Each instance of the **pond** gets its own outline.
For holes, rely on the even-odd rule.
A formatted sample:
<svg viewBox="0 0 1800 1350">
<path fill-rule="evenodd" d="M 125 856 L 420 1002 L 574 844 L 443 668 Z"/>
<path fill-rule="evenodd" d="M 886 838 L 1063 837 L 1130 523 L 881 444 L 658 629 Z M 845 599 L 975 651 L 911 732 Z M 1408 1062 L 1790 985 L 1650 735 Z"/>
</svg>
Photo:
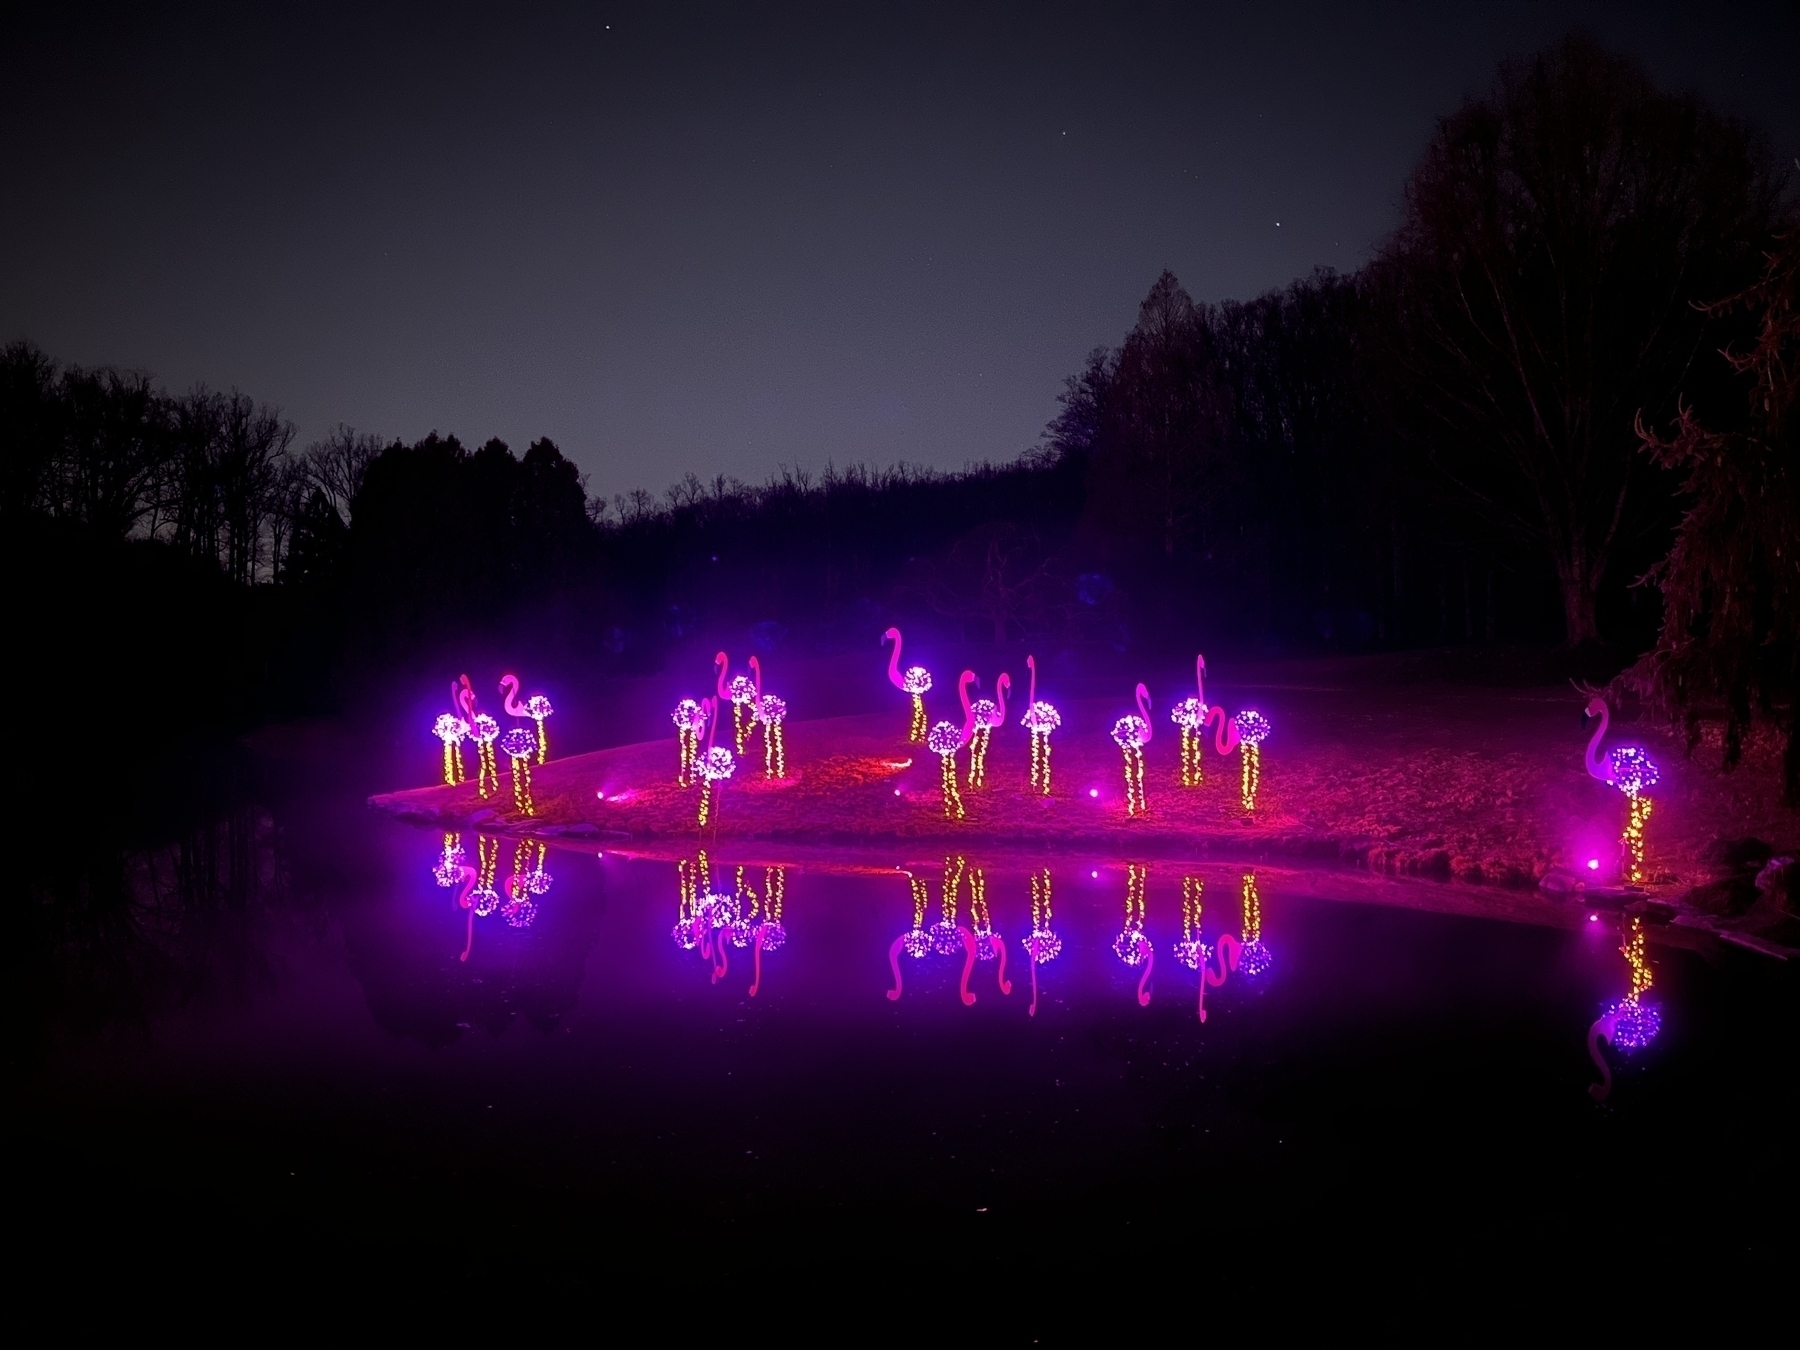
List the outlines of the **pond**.
<svg viewBox="0 0 1800 1350">
<path fill-rule="evenodd" d="M 152 1232 L 175 1215 L 234 1232 L 354 1234 L 453 1244 L 482 1228 L 579 1243 L 603 1220 L 644 1234 L 782 1227 L 869 1243 L 928 1233 L 948 1243 L 1031 1242 L 1048 1230 L 1096 1246 L 1129 1245 L 1133 1233 L 1285 1230 L 1323 1242 L 1353 1235 L 1373 1203 L 1473 1242 L 1529 1218 L 1545 1243 L 1587 1246 L 1613 1232 L 1645 1182 L 1698 1159 L 1756 1182 L 1682 1187 L 1679 1200 L 1746 1243 L 1791 1199 L 1796 985 L 1786 965 L 1743 951 L 1649 950 L 1659 1035 L 1631 1053 L 1602 1044 L 1612 1090 L 1598 1101 L 1589 1027 L 1632 987 L 1627 928 L 1614 914 L 1547 928 L 1325 896 L 1317 877 L 1255 865 L 1048 854 L 1038 859 L 769 853 L 765 847 L 638 857 L 626 842 L 446 836 L 398 824 L 361 806 L 360 787 L 277 775 L 175 840 L 106 858 L 122 898 L 113 919 L 35 947 L 41 1020 L 14 1064 L 21 1103 L 13 1144 L 38 1161 L 26 1190 L 56 1222 L 102 1213 L 117 1233 Z"/>
</svg>

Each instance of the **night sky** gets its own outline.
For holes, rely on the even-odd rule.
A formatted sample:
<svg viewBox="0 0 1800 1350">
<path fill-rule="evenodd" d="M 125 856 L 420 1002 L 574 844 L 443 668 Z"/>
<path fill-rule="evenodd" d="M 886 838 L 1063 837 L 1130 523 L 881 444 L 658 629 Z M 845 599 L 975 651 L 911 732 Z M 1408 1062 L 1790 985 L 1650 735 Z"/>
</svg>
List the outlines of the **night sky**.
<svg viewBox="0 0 1800 1350">
<path fill-rule="evenodd" d="M 1644 64 L 1655 79 L 1759 123 L 1783 163 L 1800 153 L 1800 6 L 1516 4 L 1385 7 L 1372 19 L 1352 5 L 1145 6 L 1120 19 L 1108 5 L 914 8 L 873 17 L 837 4 L 816 9 L 487 6 L 397 14 L 372 7 L 64 14 L 0 21 L 0 339 L 29 336 L 62 361 L 146 368 L 173 389 L 234 386 L 284 408 L 305 443 L 341 421 L 383 437 L 554 438 L 604 494 L 722 471 L 756 482 L 782 464 L 910 461 L 945 467 L 1012 457 L 1036 440 L 1062 384 L 1095 345 L 1119 341 L 1158 271 L 1170 267 L 1198 299 L 1244 298 L 1322 266 L 1353 270 L 1396 221 L 1402 185 L 1437 117 L 1488 86 L 1498 59 L 1549 44 L 1575 22 Z"/>
</svg>

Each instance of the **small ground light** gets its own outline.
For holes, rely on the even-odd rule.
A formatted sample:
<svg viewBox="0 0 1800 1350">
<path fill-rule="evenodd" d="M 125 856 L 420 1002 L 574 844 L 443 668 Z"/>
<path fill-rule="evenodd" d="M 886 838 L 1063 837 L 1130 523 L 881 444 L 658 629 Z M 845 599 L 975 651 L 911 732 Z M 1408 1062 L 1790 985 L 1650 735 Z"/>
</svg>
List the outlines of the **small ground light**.
<svg viewBox="0 0 1800 1350">
<path fill-rule="evenodd" d="M 1591 913 L 1588 917 L 1590 922 L 1598 922 L 1598 913 Z"/>
<path fill-rule="evenodd" d="M 1092 879 L 1098 879 L 1098 874 L 1097 870 L 1093 870 L 1090 874 Z"/>
<path fill-rule="evenodd" d="M 1587 860 L 1587 866 L 1589 870 L 1598 870 L 1600 865 L 1599 859 L 1595 858 Z"/>
<path fill-rule="evenodd" d="M 1099 795 L 1099 790 L 1096 788 L 1090 788 L 1089 793 L 1090 798 L 1097 798 Z"/>
<path fill-rule="evenodd" d="M 897 788 L 894 791 L 894 795 L 898 796 L 902 795 L 901 789 Z"/>
</svg>

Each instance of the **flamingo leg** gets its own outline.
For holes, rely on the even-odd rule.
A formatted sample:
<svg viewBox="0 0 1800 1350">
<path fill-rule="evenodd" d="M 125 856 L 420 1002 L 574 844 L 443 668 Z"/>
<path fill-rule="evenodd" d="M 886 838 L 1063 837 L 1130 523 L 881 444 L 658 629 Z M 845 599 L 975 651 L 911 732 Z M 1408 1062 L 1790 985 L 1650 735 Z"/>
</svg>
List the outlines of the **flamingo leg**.
<svg viewBox="0 0 1800 1350">
<path fill-rule="evenodd" d="M 899 955 L 905 940 L 904 934 L 894 940 L 889 949 L 888 957 L 894 980 L 894 988 L 887 992 L 887 996 L 890 1001 L 896 1001 L 902 996 L 902 977 L 899 962 Z"/>
<path fill-rule="evenodd" d="M 965 964 L 962 973 L 959 990 L 960 997 L 964 1006 L 972 1006 L 977 1000 L 977 996 L 968 989 L 968 981 L 977 957 L 977 948 L 973 935 L 968 929 L 959 927 L 958 933 L 962 940 L 966 951 Z"/>
<path fill-rule="evenodd" d="M 465 947 L 459 956 L 459 960 L 463 962 L 467 961 L 472 950 L 473 925 L 474 915 L 473 909 L 469 909 L 467 916 L 467 933 Z"/>
</svg>

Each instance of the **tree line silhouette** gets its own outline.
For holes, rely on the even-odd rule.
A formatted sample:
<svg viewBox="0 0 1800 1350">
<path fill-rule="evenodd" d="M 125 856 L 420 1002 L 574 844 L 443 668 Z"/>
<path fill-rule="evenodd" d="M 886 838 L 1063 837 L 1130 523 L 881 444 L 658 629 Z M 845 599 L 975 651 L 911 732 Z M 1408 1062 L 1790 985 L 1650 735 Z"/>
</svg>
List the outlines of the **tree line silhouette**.
<svg viewBox="0 0 1800 1350">
<path fill-rule="evenodd" d="M 1130 333 L 1072 374 L 1040 443 L 1012 461 L 947 473 L 907 466 L 786 470 L 761 486 L 687 476 L 664 492 L 589 499 L 576 467 L 546 438 L 517 454 L 496 439 L 471 450 L 452 435 L 391 443 L 344 427 L 300 451 L 279 412 L 235 391 L 168 394 L 141 373 L 62 367 L 25 341 L 0 352 L 5 530 L 27 638 L 77 696 L 94 695 L 128 663 L 137 706 L 164 726 L 333 704 L 328 670 L 429 669 L 472 642 L 630 669 L 654 668 L 672 644 L 728 632 L 816 649 L 860 643 L 896 618 L 962 639 L 1140 650 L 1206 644 L 1282 653 L 1466 642 L 1611 645 L 1623 659 L 1648 651 L 1636 685 L 1678 717 L 1726 707 L 1738 742 L 1752 712 L 1791 717 L 1799 682 L 1793 616 L 1794 199 L 1757 135 L 1578 36 L 1501 68 L 1491 92 L 1441 121 L 1407 186 L 1403 224 L 1355 276 L 1323 271 L 1250 301 L 1198 304 L 1167 271 L 1152 284 Z"/>
</svg>

